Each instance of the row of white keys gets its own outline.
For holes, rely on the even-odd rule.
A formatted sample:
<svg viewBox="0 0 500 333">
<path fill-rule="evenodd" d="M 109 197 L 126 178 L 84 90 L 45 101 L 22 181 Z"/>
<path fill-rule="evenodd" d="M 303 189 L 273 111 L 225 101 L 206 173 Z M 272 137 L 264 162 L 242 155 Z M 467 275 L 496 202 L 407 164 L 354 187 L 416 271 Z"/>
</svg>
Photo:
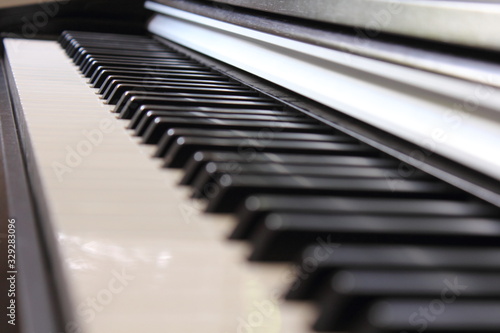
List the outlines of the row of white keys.
<svg viewBox="0 0 500 333">
<path fill-rule="evenodd" d="M 292 276 L 290 266 L 253 264 L 246 262 L 247 249 L 244 244 L 224 240 L 233 222 L 229 216 L 200 214 L 198 203 L 188 200 L 186 189 L 177 186 L 178 172 L 159 168 L 159 163 L 149 156 L 150 151 L 136 142 L 125 128 L 126 123 L 117 119 L 91 88 L 56 42 L 7 39 L 5 45 L 27 124 L 35 161 L 38 168 L 53 229 L 57 234 L 58 246 L 78 327 L 85 333 L 132 332 L 224 333 L 233 332 L 308 332 L 313 312 L 309 304 L 285 303 L 278 297 L 289 283 Z"/>
</svg>

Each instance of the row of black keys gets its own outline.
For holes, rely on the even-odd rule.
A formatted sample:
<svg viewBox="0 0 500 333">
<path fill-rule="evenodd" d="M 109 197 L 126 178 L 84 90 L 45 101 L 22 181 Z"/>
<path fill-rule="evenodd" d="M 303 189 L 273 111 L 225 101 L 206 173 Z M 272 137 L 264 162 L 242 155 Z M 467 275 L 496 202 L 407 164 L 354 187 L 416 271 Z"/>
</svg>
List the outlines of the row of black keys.
<svg viewBox="0 0 500 333">
<path fill-rule="evenodd" d="M 320 313 L 314 329 L 361 332 L 498 332 L 500 328 L 500 224 L 498 208 L 474 200 L 464 193 L 419 171 L 412 169 L 345 134 L 321 123 L 297 110 L 234 81 L 147 37 L 75 32 L 65 32 L 60 40 L 67 53 L 108 103 L 116 104 L 115 111 L 121 118 L 130 119 L 129 127 L 148 144 L 157 145 L 155 157 L 163 158 L 166 167 L 184 168 L 185 173 L 181 183 L 194 187 L 193 196 L 207 199 L 209 212 L 235 212 L 239 221 L 230 238 L 249 240 L 253 245 L 252 260 L 280 261 L 297 259 L 297 275 L 286 296 L 290 299 L 309 299 L 318 302 Z"/>
</svg>

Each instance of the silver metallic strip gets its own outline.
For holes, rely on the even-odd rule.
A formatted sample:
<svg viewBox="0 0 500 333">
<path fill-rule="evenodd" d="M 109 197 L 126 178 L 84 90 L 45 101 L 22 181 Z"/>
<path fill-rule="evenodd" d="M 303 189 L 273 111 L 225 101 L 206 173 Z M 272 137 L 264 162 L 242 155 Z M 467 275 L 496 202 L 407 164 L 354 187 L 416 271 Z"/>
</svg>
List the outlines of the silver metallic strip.
<svg viewBox="0 0 500 333">
<path fill-rule="evenodd" d="M 218 2 L 280 14 L 331 23 L 364 28 L 372 38 L 381 32 L 385 32 L 449 43 L 494 50 L 500 50 L 500 1 L 476 0 L 384 0 L 298 0 L 276 1 L 246 0 L 215 0 Z"/>
<path fill-rule="evenodd" d="M 306 26 L 262 16 L 253 15 L 239 11 L 235 11 L 233 7 L 178 0 L 161 0 L 161 3 L 167 6 L 254 30 L 303 42 L 376 59 L 394 63 L 479 83 L 489 86 L 500 87 L 500 64 L 492 59 L 488 60 L 470 57 L 467 52 L 457 53 L 446 52 L 441 50 L 434 50 L 424 47 L 412 46 L 370 38 L 358 28 L 355 35 L 337 31 L 330 31 L 323 29 Z"/>
<path fill-rule="evenodd" d="M 149 28 L 151 32 L 247 71 L 347 114 L 395 135 L 491 176 L 500 179 L 500 157 L 498 153 L 500 126 L 500 95 L 497 90 L 473 83 L 426 72 L 283 38 L 211 19 L 154 3 L 147 3 L 148 8 L 163 12 L 166 16 L 158 15 L 150 21 Z"/>
</svg>

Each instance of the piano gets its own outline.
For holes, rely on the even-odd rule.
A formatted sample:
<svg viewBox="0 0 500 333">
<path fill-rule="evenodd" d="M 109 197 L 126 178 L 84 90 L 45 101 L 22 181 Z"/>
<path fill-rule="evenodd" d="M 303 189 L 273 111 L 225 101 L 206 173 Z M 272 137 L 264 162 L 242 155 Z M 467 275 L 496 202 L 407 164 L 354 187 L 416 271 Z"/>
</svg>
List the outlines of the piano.
<svg viewBox="0 0 500 333">
<path fill-rule="evenodd" d="M 161 332 L 253 333 L 338 332 L 367 333 L 477 333 L 500 332 L 500 73 L 499 55 L 500 5 L 495 1 L 290 0 L 286 1 L 225 0 L 89 1 L 25 1 L 0 1 L 2 40 L 0 87 L 0 208 L 2 243 L 2 332 L 54 333 Z"/>
</svg>

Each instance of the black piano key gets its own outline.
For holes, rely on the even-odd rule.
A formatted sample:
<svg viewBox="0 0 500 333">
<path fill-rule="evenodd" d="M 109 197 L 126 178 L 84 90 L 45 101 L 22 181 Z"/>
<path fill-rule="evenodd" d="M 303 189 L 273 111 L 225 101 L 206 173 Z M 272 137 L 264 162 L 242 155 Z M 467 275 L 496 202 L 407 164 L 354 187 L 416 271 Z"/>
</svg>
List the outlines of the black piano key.
<svg viewBox="0 0 500 333">
<path fill-rule="evenodd" d="M 82 73 L 87 77 L 91 78 L 99 72 L 109 69 L 123 68 L 125 70 L 140 72 L 182 70 L 187 72 L 205 74 L 217 74 L 212 71 L 189 60 L 172 58 L 159 61 L 152 62 L 142 58 L 125 58 L 121 59 L 116 57 L 110 57 L 110 58 L 102 56 L 98 57 L 92 56 L 88 56 L 80 65 L 79 67 Z"/>
<path fill-rule="evenodd" d="M 271 163 L 246 163 L 242 164 L 214 162 L 209 162 L 206 167 L 203 173 L 215 180 L 220 176 L 226 174 L 243 174 L 248 175 L 252 174 L 261 175 L 291 175 L 316 176 L 321 177 L 326 176 L 339 177 L 384 178 L 389 174 L 396 176 L 397 170 L 393 169 L 375 168 L 359 167 L 355 166 L 309 165 L 294 165 Z M 425 173 L 423 177 L 429 177 Z"/>
<path fill-rule="evenodd" d="M 105 55 L 110 56 L 114 55 L 124 57 L 139 57 L 156 58 L 160 58 L 165 59 L 176 55 L 171 52 L 165 51 L 155 51 L 157 52 L 127 50 L 127 51 L 120 50 L 106 49 L 92 48 L 88 47 L 85 52 L 82 52 L 74 57 L 73 60 L 76 65 L 79 66 L 86 56 L 94 55 L 92 56 L 101 55 Z"/>
<path fill-rule="evenodd" d="M 181 136 L 192 137 L 229 138 L 245 138 L 257 140 L 260 144 L 266 144 L 275 140 L 295 140 L 304 141 L 327 142 L 338 142 L 353 143 L 357 140 L 342 134 L 329 134 L 299 133 L 275 132 L 270 130 L 264 131 L 263 130 L 257 131 L 219 130 L 194 129 L 186 128 L 174 128 L 168 130 L 161 139 L 158 144 L 158 148 L 153 157 L 164 157 L 171 146 Z M 282 111 L 272 111 L 262 110 L 263 114 L 271 114 L 280 115 L 280 113 L 289 114 Z M 253 110 L 254 112 L 261 111 L 261 110 Z M 243 110 L 237 110 L 240 112 Z"/>
<path fill-rule="evenodd" d="M 128 127 L 130 129 L 136 129 L 139 124 L 147 114 L 149 111 L 161 112 L 165 111 L 167 115 L 175 116 L 177 111 L 182 113 L 191 112 L 198 113 L 196 112 L 206 113 L 236 114 L 257 115 L 280 116 L 284 116 L 302 118 L 305 118 L 303 114 L 301 117 L 298 113 L 291 111 L 260 109 L 220 108 L 197 106 L 155 106 L 146 104 L 137 109 L 130 121 Z M 195 129 L 185 129 L 187 130 L 196 131 Z M 221 132 L 227 133 L 227 131 L 218 131 Z"/>
<path fill-rule="evenodd" d="M 194 69 L 189 70 L 187 69 L 178 69 L 174 68 L 168 69 L 139 69 L 115 66 L 109 66 L 105 67 L 98 67 L 89 79 L 89 83 L 95 88 L 100 88 L 109 76 L 120 75 L 133 76 L 141 78 L 147 77 L 170 78 L 180 78 L 198 80 L 206 80 L 226 82 L 229 81 L 216 74 L 208 72 L 201 72 Z"/>
<path fill-rule="evenodd" d="M 173 56 L 166 58 L 135 57 L 126 56 L 92 55 L 87 61 L 84 66 L 83 62 L 79 69 L 83 72 L 88 69 L 88 65 L 95 62 L 99 63 L 104 61 L 106 65 L 110 65 L 113 66 L 117 63 L 123 63 L 138 64 L 142 67 L 149 67 L 153 68 L 157 65 L 182 64 L 188 64 L 198 68 L 207 70 L 207 68 L 193 60 L 186 57 L 178 56 Z"/>
<path fill-rule="evenodd" d="M 119 37 L 116 39 L 97 39 L 93 38 L 81 37 L 72 40 L 76 46 L 87 47 L 96 47 L 112 49 L 121 49 L 125 50 L 130 49 L 130 50 L 145 49 L 149 50 L 148 46 L 159 48 L 162 51 L 167 51 L 166 47 L 155 40 L 142 37 L 138 35 L 121 35 L 125 37 L 123 39 Z"/>
<path fill-rule="evenodd" d="M 96 52 L 90 53 L 88 51 L 84 51 L 78 52 L 74 54 L 73 59 L 74 64 L 80 68 L 83 68 L 83 66 L 96 57 L 109 57 L 116 56 L 120 58 L 125 58 L 136 59 L 140 58 L 161 59 L 177 59 L 177 56 L 173 53 L 166 51 L 146 52 L 140 51 L 136 51 L 113 49 L 96 49 Z"/>
<path fill-rule="evenodd" d="M 190 61 L 181 59 L 173 59 L 154 62 L 150 62 L 146 60 L 140 60 L 140 58 L 127 60 L 123 60 L 111 58 L 110 59 L 102 57 L 90 57 L 80 64 L 80 69 L 84 76 L 91 78 L 96 72 L 109 68 L 121 67 L 136 71 L 141 70 L 145 71 L 168 70 L 174 69 L 178 70 L 183 69 L 190 71 L 191 70 L 201 73 L 208 73 L 212 72 Z"/>
<path fill-rule="evenodd" d="M 100 52 L 105 52 L 109 51 L 113 52 L 117 51 L 125 53 L 125 54 L 130 51 L 134 52 L 138 51 L 161 52 L 165 52 L 165 49 L 160 45 L 152 43 L 144 44 L 146 43 L 139 44 L 129 43 L 111 44 L 107 45 L 95 43 L 96 44 L 83 46 L 82 45 L 74 44 L 72 49 L 68 54 L 75 62 L 79 60 L 83 57 L 87 57 L 88 56 L 92 57 L 94 53 L 89 53 L 88 51 L 89 49 L 100 50 Z M 126 55 L 124 56 L 117 56 L 117 58 L 126 58 Z"/>
<path fill-rule="evenodd" d="M 221 87 L 201 87 L 191 86 L 169 85 L 156 85 L 158 84 L 150 85 L 142 83 L 140 84 L 118 84 L 108 97 L 108 103 L 113 104 L 117 103 L 123 94 L 128 91 L 160 92 L 198 93 L 220 95 L 250 96 L 259 96 L 259 93 L 240 87 L 229 87 L 225 88 Z"/>
<path fill-rule="evenodd" d="M 59 41 L 64 40 L 67 42 L 74 40 L 81 41 L 98 42 L 96 41 L 115 42 L 128 42 L 141 43 L 145 42 L 150 43 L 155 41 L 150 38 L 146 36 L 138 35 L 122 34 L 108 33 L 97 32 L 79 31 L 66 30 L 60 35 Z"/>
<path fill-rule="evenodd" d="M 155 68 L 156 66 L 176 64 L 183 65 L 187 64 L 193 67 L 193 68 L 197 68 L 210 71 L 205 66 L 201 65 L 195 61 L 185 57 L 175 56 L 164 58 L 135 57 L 123 56 L 94 55 L 93 55 L 89 59 L 87 63 L 90 62 L 103 65 L 116 66 L 116 64 L 129 64 L 133 67 L 140 65 L 139 67 Z M 81 67 L 79 68 L 82 72 L 89 68 Z"/>
<path fill-rule="evenodd" d="M 96 41 L 113 42 L 132 42 L 139 43 L 146 42 L 150 43 L 155 41 L 147 36 L 142 35 L 126 34 L 105 33 L 101 32 L 77 31 L 70 30 L 66 30 L 61 34 L 61 39 L 69 40 L 96 42 Z"/>
<path fill-rule="evenodd" d="M 147 36 L 142 35 L 120 34 L 94 33 L 83 31 L 68 31 L 65 33 L 63 38 L 67 40 L 67 42 L 74 42 L 87 45 L 90 45 L 94 43 L 104 43 L 109 44 L 116 43 L 114 44 L 132 43 L 140 45 L 141 44 L 159 44 L 156 40 L 152 39 Z M 171 49 L 165 46 L 165 50 L 169 50 Z"/>
<path fill-rule="evenodd" d="M 61 46 L 67 51 L 73 50 L 81 46 L 90 46 L 94 44 L 99 45 L 105 43 L 114 47 L 118 47 L 118 45 L 122 45 L 125 43 L 134 44 L 139 46 L 142 45 L 160 45 L 155 41 L 142 36 L 122 35 L 126 37 L 118 36 L 118 35 L 114 38 L 109 39 L 105 38 L 98 38 L 83 36 L 82 35 L 78 36 L 71 34 L 64 36 L 60 42 Z M 164 51 L 172 51 L 169 49 L 164 47 Z"/>
<path fill-rule="evenodd" d="M 248 91 L 244 90 L 240 93 L 236 91 L 226 94 L 223 88 L 214 88 L 219 89 L 219 93 L 212 91 L 203 92 L 195 89 L 191 92 L 188 87 L 185 91 L 177 90 L 170 92 L 160 88 L 158 91 L 154 90 L 149 91 L 139 90 L 127 90 L 122 95 L 125 100 L 134 97 L 147 97 L 156 102 L 152 105 L 164 105 L 169 106 L 168 101 L 164 101 L 163 98 L 176 97 L 203 98 L 233 101 L 231 100 L 242 101 L 266 102 L 270 105 L 275 106 L 282 106 L 266 96 L 262 96 L 257 93 L 248 93 Z"/>
<path fill-rule="evenodd" d="M 252 109 L 259 108 L 269 108 L 280 109 L 283 107 L 264 98 L 248 96 L 232 96 L 203 94 L 171 93 L 163 93 L 159 94 L 130 91 L 125 93 L 115 107 L 114 112 L 119 114 L 120 119 L 131 119 L 139 107 L 146 104 L 151 105 L 160 105 L 175 106 L 173 105 L 190 106 L 220 107 L 237 108 L 248 108 Z"/>
<path fill-rule="evenodd" d="M 255 195 L 247 198 L 237 211 L 238 223 L 229 238 L 236 239 L 246 239 L 250 237 L 255 229 L 258 228 L 266 215 L 274 212 L 324 214 L 328 216 L 332 214 L 369 214 L 373 216 L 382 215 L 400 215 L 407 214 L 413 216 L 473 217 L 500 217 L 500 210 L 476 201 L 424 199 L 382 198 L 368 197 L 364 198 L 334 197 L 325 196 L 321 197 L 313 196 L 309 197 L 300 195 L 296 196 L 286 195 Z"/>
<path fill-rule="evenodd" d="M 177 55 L 176 53 L 166 49 L 164 46 L 154 41 L 140 40 L 122 40 L 124 41 L 113 40 L 91 41 L 93 40 L 79 38 L 78 40 L 74 39 L 66 45 L 65 49 L 67 54 L 75 62 L 87 55 L 101 55 L 109 53 L 113 54 L 120 58 L 122 52 L 125 57 L 129 54 L 141 52 L 162 53 L 166 55 Z"/>
<path fill-rule="evenodd" d="M 147 49 L 148 46 L 156 48 L 160 45 L 153 42 L 147 43 L 143 43 L 138 47 L 133 45 L 135 44 L 133 43 L 122 42 L 123 47 L 117 48 L 113 48 L 111 43 L 109 46 L 95 45 L 88 45 L 84 48 L 85 54 L 100 55 L 114 56 L 121 57 L 136 57 L 138 56 L 148 58 L 160 58 L 164 59 L 166 57 L 174 55 L 174 56 L 178 56 L 179 54 L 175 52 L 169 50 L 164 47 L 160 47 L 159 50 L 151 50 Z"/>
<path fill-rule="evenodd" d="M 332 276 L 321 291 L 319 310 L 320 314 L 314 325 L 315 331 L 351 331 L 374 302 L 384 298 L 402 299 L 409 298 L 416 298 L 427 301 L 437 299 L 444 305 L 455 302 L 458 298 L 462 300 L 466 299 L 489 300 L 500 299 L 500 273 L 443 272 L 415 271 L 416 272 L 356 270 L 351 269 L 338 272 Z"/>
<path fill-rule="evenodd" d="M 459 298 L 450 304 L 441 305 L 440 299 L 398 299 L 389 298 L 379 300 L 370 307 L 363 316 L 365 320 L 361 322 L 350 332 L 355 333 L 390 333 L 413 332 L 440 333 L 495 333 L 500 331 L 500 301 L 482 300 L 464 300 Z"/>
<path fill-rule="evenodd" d="M 293 165 L 270 163 L 247 163 L 243 164 L 229 163 L 217 163 L 211 162 L 206 165 L 205 169 L 200 171 L 192 185 L 194 189 L 194 197 L 202 197 L 205 191 L 216 189 L 221 178 L 227 174 L 252 175 L 279 175 L 321 177 L 363 178 L 399 179 L 403 181 L 405 179 L 431 179 L 430 175 L 420 172 L 416 173 L 410 177 L 404 178 L 400 175 L 397 169 L 381 168 L 373 168 L 349 166 Z"/>
<path fill-rule="evenodd" d="M 94 48 L 98 48 L 110 50 L 120 50 L 125 52 L 129 49 L 133 51 L 137 51 L 142 49 L 147 50 L 154 52 L 169 52 L 163 46 L 155 42 L 149 41 L 142 41 L 138 40 L 132 41 L 90 41 L 81 39 L 77 41 L 73 39 L 73 40 L 66 45 L 65 50 L 69 57 L 75 60 L 77 56 L 86 51 L 89 47 Z"/>
<path fill-rule="evenodd" d="M 390 244 L 413 244 L 451 246 L 493 246 L 499 244 L 500 236 L 500 220 L 489 218 L 468 218 L 446 217 L 416 217 L 405 215 L 399 216 L 339 215 L 284 213 L 272 213 L 264 218 L 263 222 L 252 236 L 253 250 L 249 260 L 260 261 L 281 261 L 292 260 L 309 244 L 314 243 L 317 238 L 328 238 L 337 243 Z"/>
<path fill-rule="evenodd" d="M 106 78 L 99 90 L 99 94 L 103 96 L 104 99 L 108 99 L 116 86 L 120 84 L 138 84 L 155 85 L 157 84 L 192 87 L 223 88 L 245 89 L 235 82 L 224 81 L 204 80 L 180 79 L 171 79 L 158 77 L 144 76 L 146 77 L 122 76 L 115 76 L 113 75 Z"/>
<path fill-rule="evenodd" d="M 103 69 L 95 72 L 89 80 L 90 84 L 95 88 L 100 88 L 106 79 L 111 76 L 125 76 L 142 78 L 153 77 L 172 79 L 183 79 L 204 80 L 213 81 L 228 82 L 228 79 L 216 74 L 210 73 L 197 73 L 195 72 L 191 73 L 185 70 L 178 70 L 174 69 L 168 70 L 136 70 L 124 67 L 109 67 L 109 69 Z"/>
<path fill-rule="evenodd" d="M 196 71 L 197 67 L 192 67 L 190 62 L 185 60 L 173 59 L 166 61 L 154 63 L 142 62 L 140 60 L 124 61 L 117 61 L 117 62 L 110 60 L 109 63 L 103 63 L 104 60 L 98 60 L 94 58 L 90 58 L 87 62 L 80 64 L 80 70 L 84 76 L 90 79 L 104 70 L 117 67 L 124 68 L 131 71 L 138 72 L 153 72 L 157 70 L 167 71 L 171 69 L 175 69 L 190 68 Z"/>
<path fill-rule="evenodd" d="M 152 42 L 148 43 L 144 43 L 116 42 L 91 42 L 93 43 L 79 41 L 79 42 L 70 43 L 72 44 L 67 49 L 67 53 L 70 57 L 75 59 L 80 54 L 84 53 L 89 48 L 99 49 L 106 50 L 112 50 L 129 51 L 127 50 L 136 51 L 145 50 L 153 52 L 166 52 L 165 48 L 157 43 Z"/>
<path fill-rule="evenodd" d="M 192 155 L 198 151 L 226 151 L 239 152 L 251 159 L 251 156 L 257 152 L 266 152 L 299 154 L 312 155 L 363 155 L 367 156 L 379 154 L 369 147 L 356 143 L 314 142 L 309 141 L 275 140 L 269 143 L 264 143 L 258 140 L 233 138 L 221 139 L 206 137 L 179 137 L 165 156 L 164 161 L 164 167 L 177 168 L 183 167 Z M 250 125 L 257 125 L 252 128 L 260 126 L 259 121 L 237 121 L 229 120 L 220 125 L 221 120 L 217 120 L 205 119 L 208 123 L 207 128 L 213 123 L 219 128 L 224 124 L 234 128 L 248 129 Z M 308 130 L 315 132 L 319 125 L 283 122 L 280 126 L 281 131 Z M 160 135 L 154 136 L 154 132 L 149 132 L 144 137 L 145 143 L 156 143 L 157 140 L 145 141 L 151 138 L 156 139 Z M 166 132 L 169 122 L 165 121 L 165 125 L 162 134 Z"/>
<path fill-rule="evenodd" d="M 66 30 L 61 34 L 60 39 L 73 40 L 80 42 L 94 43 L 95 42 L 114 42 L 118 43 L 125 42 L 134 42 L 138 43 L 145 42 L 152 43 L 152 42 L 156 43 L 156 41 L 148 36 L 143 35 L 129 34 L 122 34 L 110 33 L 98 32 L 82 31 Z"/>
<path fill-rule="evenodd" d="M 138 49 L 140 50 L 129 50 L 116 48 L 98 47 L 87 46 L 84 52 L 79 54 L 89 54 L 96 56 L 103 55 L 107 56 L 128 57 L 132 57 L 157 58 L 164 59 L 168 58 L 172 56 L 179 57 L 178 53 L 162 48 L 158 51 L 144 50 Z M 79 59 L 74 59 L 75 64 Z M 151 45 L 150 43 L 145 45 Z"/>
<path fill-rule="evenodd" d="M 229 112 L 218 112 L 196 111 L 173 111 L 171 110 L 167 111 L 163 110 L 159 111 L 153 110 L 145 113 L 135 130 L 135 135 L 142 136 L 149 128 L 152 123 L 157 119 L 168 117 L 178 117 L 186 119 L 192 118 L 201 119 L 219 120 L 250 121 L 272 122 L 303 123 L 317 123 L 317 120 L 308 117 L 304 117 L 304 115 L 294 115 L 290 116 L 286 115 L 267 115 L 247 113 Z"/>
<path fill-rule="evenodd" d="M 96 72 L 108 69 L 119 67 L 134 71 L 182 70 L 193 71 L 200 73 L 213 73 L 212 71 L 192 61 L 185 59 L 180 59 L 172 58 L 153 61 L 143 58 L 124 58 L 100 56 L 89 56 L 81 63 L 79 67 L 84 76 L 91 78 Z"/>
<path fill-rule="evenodd" d="M 156 119 L 149 127 L 143 137 L 143 142 L 150 144 L 157 143 L 170 128 L 192 128 L 203 129 L 226 130 L 255 130 L 271 128 L 277 131 L 288 132 L 321 133 L 328 133 L 330 128 L 321 124 L 315 124 L 292 122 L 294 123 L 277 121 L 270 122 L 266 121 L 234 120 L 227 120 L 207 118 L 198 118 L 188 119 L 180 117 L 161 117 Z M 169 155 L 165 157 L 165 167 L 180 167 L 176 162 L 172 164 L 171 161 L 175 156 L 177 159 L 177 151 L 189 152 L 189 150 L 194 149 L 193 153 L 200 150 L 201 145 L 196 148 L 198 138 L 185 138 L 179 137 L 172 146 Z M 230 139 L 217 139 L 212 139 L 201 144 L 210 146 L 207 150 L 215 150 L 215 144 L 221 144 L 221 151 L 238 151 L 238 148 L 231 145 Z M 253 147 L 241 153 L 248 155 L 259 151 Z M 179 155 L 182 160 L 191 156 Z M 371 152 L 365 152 L 366 156 Z"/>
<path fill-rule="evenodd" d="M 127 56 L 88 55 L 80 64 L 78 69 L 88 77 L 97 73 L 95 72 L 107 69 L 124 68 L 122 69 L 133 71 L 162 71 L 175 69 L 190 70 L 202 73 L 210 73 L 213 75 L 218 75 L 218 73 L 188 58 L 178 57 L 174 56 L 163 58 L 131 57 Z"/>
<path fill-rule="evenodd" d="M 85 42 L 94 42 L 98 41 L 111 42 L 122 42 L 145 43 L 156 42 L 150 38 L 146 36 L 138 35 L 120 34 L 82 31 L 76 31 L 66 30 L 60 36 L 59 40 L 64 48 L 70 41 Z"/>
<path fill-rule="evenodd" d="M 155 40 L 143 35 L 127 34 L 106 33 L 102 32 L 79 31 L 71 30 L 65 30 L 63 33 L 64 37 L 67 38 L 74 39 L 78 41 L 96 41 L 127 42 L 137 42 L 148 41 L 150 42 Z"/>
<path fill-rule="evenodd" d="M 179 62 L 192 64 L 201 68 L 208 68 L 193 60 L 188 57 L 171 52 L 171 56 L 163 58 L 154 58 L 141 56 L 119 55 L 91 54 L 92 59 L 99 60 L 112 60 L 123 61 L 140 62 L 148 66 L 160 63 Z M 170 52 L 164 49 L 162 52 Z M 162 44 L 160 47 L 163 48 Z"/>
<path fill-rule="evenodd" d="M 145 38 L 139 38 L 142 36 L 135 36 L 129 35 L 124 37 L 126 38 L 119 37 L 111 39 L 98 39 L 85 37 L 71 38 L 66 48 L 91 47 L 99 47 L 119 49 L 137 49 L 143 47 L 153 46 L 158 47 L 163 51 L 168 51 L 165 46 L 161 44 L 154 40 Z"/>
<path fill-rule="evenodd" d="M 426 246 L 394 245 L 366 245 L 340 244 L 331 242 L 329 238 L 320 238 L 315 241 L 315 245 L 307 247 L 302 253 L 297 263 L 297 274 L 286 295 L 286 299 L 310 299 L 316 296 L 324 284 L 328 282 L 328 277 L 335 272 L 345 269 L 394 270 L 407 271 L 427 271 L 454 270 L 466 272 L 500 272 L 500 248 L 452 247 Z"/>
<path fill-rule="evenodd" d="M 419 180 L 406 180 L 399 183 L 394 187 L 385 179 L 357 179 L 308 177 L 294 176 L 257 176 L 235 175 L 226 175 L 220 179 L 219 191 L 208 201 L 207 212 L 233 212 L 244 198 L 254 194 L 285 194 L 339 196 L 354 197 L 365 197 L 369 196 L 378 197 L 421 198 L 457 198 L 464 197 L 464 194 L 447 184 L 435 181 Z"/>
<path fill-rule="evenodd" d="M 271 163 L 301 165 L 331 165 L 362 166 L 369 167 L 373 166 L 388 167 L 397 167 L 402 163 L 390 158 L 374 157 L 350 156 L 335 156 L 288 154 L 262 153 L 257 153 L 252 155 L 229 152 L 222 152 L 200 151 L 193 155 L 186 164 L 184 175 L 179 184 L 191 184 L 199 172 L 204 169 L 207 163 L 212 162 L 245 163 L 255 162 L 256 163 Z M 283 134 L 296 135 L 296 133 L 279 133 Z M 312 133 L 301 133 L 299 134 L 308 134 L 317 135 Z M 269 130 L 262 132 L 269 133 Z M 332 130 L 335 135 L 335 130 Z M 273 134 L 278 132 L 272 132 Z"/>
<path fill-rule="evenodd" d="M 175 78 L 167 78 L 146 76 L 142 77 L 111 75 L 105 79 L 99 91 L 103 98 L 108 99 L 116 86 L 122 83 L 136 84 L 139 85 L 143 84 L 156 85 L 167 85 L 192 87 L 223 88 L 245 89 L 233 82 L 202 79 L 202 80 Z"/>
<path fill-rule="evenodd" d="M 162 106 L 142 105 L 134 114 L 129 123 L 128 129 L 136 129 L 143 119 L 150 111 L 159 112 L 166 112 L 164 116 L 176 116 L 177 112 L 187 113 L 191 112 L 195 113 L 214 114 L 228 114 L 251 115 L 283 116 L 306 119 L 306 117 L 295 112 L 289 111 L 276 110 L 260 109 L 220 108 L 197 106 Z"/>
<path fill-rule="evenodd" d="M 145 36 L 139 35 L 126 34 L 106 33 L 100 32 L 84 31 L 64 30 L 61 38 L 65 38 L 68 36 L 71 38 L 75 38 L 79 39 L 81 38 L 85 39 L 100 40 L 127 40 L 131 39 L 136 40 L 136 39 L 143 40 L 151 40 L 151 38 Z"/>
</svg>

